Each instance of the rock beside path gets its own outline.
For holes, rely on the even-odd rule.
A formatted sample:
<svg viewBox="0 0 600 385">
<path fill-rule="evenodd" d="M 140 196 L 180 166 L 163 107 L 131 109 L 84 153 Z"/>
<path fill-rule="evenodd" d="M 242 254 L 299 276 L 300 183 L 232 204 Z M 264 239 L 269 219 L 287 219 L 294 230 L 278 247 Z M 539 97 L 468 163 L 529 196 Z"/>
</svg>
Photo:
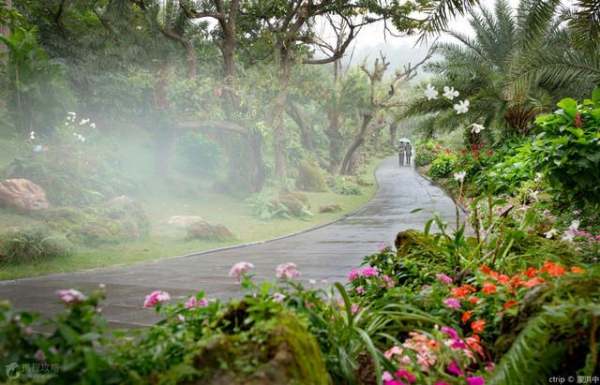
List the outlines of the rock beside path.
<svg viewBox="0 0 600 385">
<path fill-rule="evenodd" d="M 222 241 L 230 240 L 235 239 L 234 235 L 226 226 L 218 224 L 211 224 L 205 221 L 203 221 L 194 223 L 187 227 L 187 239 L 190 240 L 195 239 L 199 240 Z"/>
<path fill-rule="evenodd" d="M 338 204 L 332 204 L 328 205 L 320 206 L 319 211 L 319 213 L 334 213 L 342 211 L 342 207 Z"/>
<path fill-rule="evenodd" d="M 198 216 L 177 215 L 179 216 L 172 216 L 166 220 L 166 224 L 173 227 L 178 228 L 185 229 L 194 224 L 200 222 L 204 222 L 204 218 Z"/>
<path fill-rule="evenodd" d="M 0 205 L 10 207 L 28 212 L 33 211 L 47 209 L 49 206 L 45 191 L 38 185 L 26 179 L 16 178 L 18 179 L 8 179 L 0 182 Z"/>
</svg>

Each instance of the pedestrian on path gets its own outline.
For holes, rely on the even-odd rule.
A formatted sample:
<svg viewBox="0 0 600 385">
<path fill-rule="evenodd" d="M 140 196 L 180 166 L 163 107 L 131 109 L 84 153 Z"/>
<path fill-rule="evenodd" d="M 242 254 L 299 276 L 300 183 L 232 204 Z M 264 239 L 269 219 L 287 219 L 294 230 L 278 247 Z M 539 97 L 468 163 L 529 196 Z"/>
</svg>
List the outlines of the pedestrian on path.
<svg viewBox="0 0 600 385">
<path fill-rule="evenodd" d="M 406 164 L 407 166 L 411 166 L 412 148 L 412 144 L 411 146 L 410 142 L 406 142 L 405 146 L 406 156 Z"/>
<path fill-rule="evenodd" d="M 403 142 L 400 142 L 399 145 L 398 149 L 399 151 L 399 166 L 402 167 L 404 166 L 405 156 L 406 149 L 405 145 L 407 145 Z"/>
</svg>

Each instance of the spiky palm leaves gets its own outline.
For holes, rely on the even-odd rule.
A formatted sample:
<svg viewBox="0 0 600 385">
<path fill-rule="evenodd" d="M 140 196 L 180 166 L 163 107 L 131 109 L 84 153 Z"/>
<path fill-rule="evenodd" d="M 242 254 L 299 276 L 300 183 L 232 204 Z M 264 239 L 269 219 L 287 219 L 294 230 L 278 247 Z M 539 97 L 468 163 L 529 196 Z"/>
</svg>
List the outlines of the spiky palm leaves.
<svg viewBox="0 0 600 385">
<path fill-rule="evenodd" d="M 522 0 L 514 13 L 506 0 L 498 0 L 492 10 L 483 7 L 470 12 L 470 25 L 474 32 L 472 37 L 460 32 L 448 32 L 458 42 L 439 44 L 436 49 L 445 59 L 429 65 L 429 69 L 437 75 L 433 82 L 437 86 L 452 85 L 461 92 L 461 97 L 469 98 L 472 108 L 468 115 L 459 117 L 452 114 L 451 105 L 438 101 L 432 103 L 420 100 L 412 104 L 405 115 L 424 113 L 437 113 L 437 126 L 453 129 L 460 125 L 461 121 L 470 123 L 477 120 L 485 124 L 510 132 L 526 134 L 535 115 L 552 105 L 552 93 L 559 99 L 571 90 L 576 95 L 600 81 L 600 52 L 597 48 L 597 42 L 582 46 L 575 46 L 573 38 L 575 32 L 561 24 L 565 17 L 557 19 L 556 15 L 560 4 L 560 0 Z"/>
</svg>

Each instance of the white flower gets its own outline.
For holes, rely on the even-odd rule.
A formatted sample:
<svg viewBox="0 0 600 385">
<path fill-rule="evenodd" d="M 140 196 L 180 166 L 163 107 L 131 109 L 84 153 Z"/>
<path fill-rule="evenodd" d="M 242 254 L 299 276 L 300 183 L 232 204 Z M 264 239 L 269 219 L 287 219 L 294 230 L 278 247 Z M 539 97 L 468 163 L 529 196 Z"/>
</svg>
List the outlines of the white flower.
<svg viewBox="0 0 600 385">
<path fill-rule="evenodd" d="M 474 123 L 470 126 L 472 127 L 471 132 L 471 133 L 478 134 L 483 130 L 486 128 L 483 125 L 475 123 Z"/>
<path fill-rule="evenodd" d="M 465 113 L 469 111 L 469 107 L 470 103 L 469 100 L 463 100 L 456 104 L 455 103 L 453 107 L 457 114 L 461 114 Z"/>
<path fill-rule="evenodd" d="M 74 112 L 68 112 L 67 114 L 70 116 L 74 117 L 75 115 L 76 117 L 76 113 Z"/>
<path fill-rule="evenodd" d="M 137 31 L 138 30 L 142 30 L 142 26 L 138 26 L 140 25 L 136 26 Z"/>
<path fill-rule="evenodd" d="M 462 183 L 464 180 L 466 176 L 466 172 L 465 171 L 461 171 L 461 172 L 454 173 L 454 178 L 457 182 Z"/>
<path fill-rule="evenodd" d="M 43 146 L 38 144 L 39 145 L 34 146 L 33 148 L 33 152 L 40 153 L 38 152 L 42 152 L 43 148 Z"/>
<path fill-rule="evenodd" d="M 90 123 L 90 128 L 95 129 L 96 128 L 96 124 L 94 123 Z"/>
<path fill-rule="evenodd" d="M 273 294 L 273 301 L 281 303 L 285 299 L 285 295 L 281 293 L 278 292 Z"/>
<path fill-rule="evenodd" d="M 452 87 L 444 86 L 444 91 L 443 96 L 448 99 L 451 100 L 455 99 L 454 98 L 459 96 L 459 92 L 453 89 L 455 88 Z"/>
<path fill-rule="evenodd" d="M 531 191 L 530 194 L 531 198 L 536 201 L 537 201 L 539 197 L 540 191 L 534 190 L 536 191 Z"/>
<path fill-rule="evenodd" d="M 437 99 L 438 93 L 438 91 L 430 84 L 428 84 L 424 93 L 426 97 L 428 100 L 432 100 Z"/>
<path fill-rule="evenodd" d="M 543 178 L 543 174 L 539 172 L 537 173 L 536 173 L 534 181 L 537 183 L 540 183 L 541 182 Z"/>
<path fill-rule="evenodd" d="M 84 125 L 90 122 L 90 119 L 82 119 L 79 124 L 80 125 Z"/>
<path fill-rule="evenodd" d="M 65 304 L 69 304 L 79 302 L 84 300 L 87 298 L 80 291 L 73 289 L 62 289 L 64 290 L 59 290 L 57 293 L 61 301 L 65 303 Z"/>
<path fill-rule="evenodd" d="M 317 283 L 315 279 L 310 279 L 309 282 L 311 285 L 315 285 Z"/>
<path fill-rule="evenodd" d="M 544 234 L 547 239 L 551 239 L 555 237 L 559 233 L 557 229 L 552 228 L 552 229 L 548 231 Z"/>
<path fill-rule="evenodd" d="M 577 231 L 578 230 L 580 225 L 580 221 L 578 220 L 573 220 L 570 225 L 568 229 L 573 231 Z"/>
<path fill-rule="evenodd" d="M 31 131 L 30 134 L 30 140 L 34 140 L 36 139 L 36 135 L 34 131 Z"/>
<path fill-rule="evenodd" d="M 574 237 L 575 237 L 575 233 L 573 231 L 567 230 L 563 235 L 561 238 L 563 241 L 569 241 L 569 242 L 573 241 Z"/>
</svg>

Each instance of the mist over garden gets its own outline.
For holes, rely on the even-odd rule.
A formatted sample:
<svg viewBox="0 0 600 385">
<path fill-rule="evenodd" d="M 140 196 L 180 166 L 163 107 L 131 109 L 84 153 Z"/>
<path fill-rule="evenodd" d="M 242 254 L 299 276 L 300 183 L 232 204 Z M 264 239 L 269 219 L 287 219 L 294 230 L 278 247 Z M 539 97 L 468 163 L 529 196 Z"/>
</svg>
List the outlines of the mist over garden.
<svg viewBox="0 0 600 385">
<path fill-rule="evenodd" d="M 350 1 L 330 0 L 0 0 L 0 382 L 10 384 L 161 384 L 446 385 L 600 383 L 600 6 L 596 0 L 366 0 Z"/>
</svg>

